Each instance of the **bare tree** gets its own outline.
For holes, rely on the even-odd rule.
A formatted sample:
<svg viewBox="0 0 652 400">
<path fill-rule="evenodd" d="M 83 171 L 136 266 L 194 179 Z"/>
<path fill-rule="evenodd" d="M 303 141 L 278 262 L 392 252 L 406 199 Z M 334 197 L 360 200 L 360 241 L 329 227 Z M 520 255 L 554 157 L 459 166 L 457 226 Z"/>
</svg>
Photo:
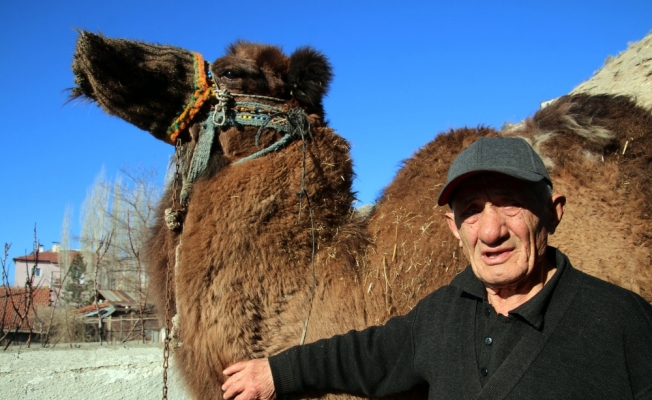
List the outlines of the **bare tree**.
<svg viewBox="0 0 652 400">
<path fill-rule="evenodd" d="M 98 284 L 99 278 L 100 266 L 104 257 L 107 253 L 111 246 L 113 232 L 109 232 L 106 236 L 101 238 L 99 242 L 96 250 L 94 258 L 95 262 L 94 297 L 94 303 L 98 319 L 98 325 L 97 325 L 100 344 L 102 343 L 103 336 L 102 323 L 102 315 L 100 312 L 98 297 Z"/>
<path fill-rule="evenodd" d="M 42 343 L 43 347 L 50 344 L 55 313 L 60 305 L 62 298 L 65 294 L 64 290 L 69 276 L 71 272 L 70 268 L 71 260 L 70 227 L 72 216 L 72 211 L 71 207 L 66 207 L 62 223 L 62 227 L 58 257 L 58 263 L 60 270 L 60 277 L 58 282 L 51 282 L 52 298 L 52 306 L 50 310 L 49 317 Z M 64 311 L 64 317 L 65 331 L 68 335 L 68 342 L 72 344 L 72 335 L 70 330 L 68 313 Z M 54 342 L 54 346 L 60 340 L 61 336 L 64 332 L 62 331 L 58 338 Z"/>
<path fill-rule="evenodd" d="M 8 255 L 11 244 L 5 243 L 3 256 L 0 260 L 2 269 L 2 298 L 0 299 L 1 303 L 0 328 L 0 342 L 4 340 L 7 336 L 9 331 L 13 325 L 13 322 L 9 322 L 15 318 L 7 311 L 11 310 L 10 303 L 12 296 L 12 291 L 9 285 L 7 262 Z"/>
<path fill-rule="evenodd" d="M 2 260 L 3 300 L 2 333 L 0 336 L 0 342 L 6 340 L 5 350 L 10 345 L 15 335 L 22 329 L 28 331 L 27 342 L 27 347 L 30 347 L 34 331 L 34 324 L 39 323 L 41 327 L 44 323 L 39 319 L 34 300 L 37 290 L 41 289 L 39 286 L 34 284 L 35 280 L 35 273 L 38 267 L 39 259 L 39 243 L 37 237 L 37 231 L 35 226 L 34 231 L 34 265 L 30 268 L 27 264 L 26 279 L 22 288 L 9 288 L 6 264 L 10 244 L 5 244 Z M 42 327 L 38 332 L 42 333 Z M 12 330 L 14 335 L 10 336 Z"/>
<path fill-rule="evenodd" d="M 99 174 L 82 207 L 82 231 L 80 242 L 85 259 L 93 266 L 88 275 L 94 277 L 93 285 L 96 292 L 100 289 L 122 290 L 136 294 L 139 304 L 138 310 L 140 325 L 140 337 L 145 338 L 144 313 L 147 302 L 147 279 L 141 253 L 147 233 L 153 223 L 156 204 L 163 188 L 155 183 L 157 172 L 152 170 L 124 168 L 114 181 L 106 179 L 104 171 Z"/>
</svg>

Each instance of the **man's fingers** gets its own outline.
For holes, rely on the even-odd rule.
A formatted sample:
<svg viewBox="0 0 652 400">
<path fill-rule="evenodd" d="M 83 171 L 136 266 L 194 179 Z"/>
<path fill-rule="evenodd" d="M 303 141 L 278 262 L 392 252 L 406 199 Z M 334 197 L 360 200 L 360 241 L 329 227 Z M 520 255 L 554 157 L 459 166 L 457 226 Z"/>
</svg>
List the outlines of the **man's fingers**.
<svg viewBox="0 0 652 400">
<path fill-rule="evenodd" d="M 224 391 L 224 398 L 228 400 L 229 399 L 233 399 L 233 398 L 241 393 L 241 390 L 238 390 L 232 385 L 226 389 L 223 387 L 225 387 L 223 384 L 222 388 Z"/>
<path fill-rule="evenodd" d="M 221 387 L 225 395 L 226 398 L 227 396 L 227 394 L 233 391 L 233 380 L 232 382 L 230 378 L 226 380 Z"/>
<path fill-rule="evenodd" d="M 225 369 L 223 372 L 224 375 L 229 376 L 233 375 L 233 374 L 241 371 L 245 368 L 247 363 L 245 362 L 239 362 L 237 363 L 232 365 Z"/>
<path fill-rule="evenodd" d="M 223 395 L 226 400 L 252 400 L 256 399 L 263 400 L 275 400 L 275 394 L 273 380 L 267 359 L 258 359 L 245 362 L 237 363 L 225 369 L 222 373 L 229 378 L 222 384 Z"/>
<path fill-rule="evenodd" d="M 227 400 L 244 400 L 259 399 L 261 394 L 257 388 L 253 387 L 247 387 L 247 384 L 240 381 L 235 382 L 231 382 L 227 387 L 226 383 L 221 387 L 224 391 L 223 397 Z"/>
<path fill-rule="evenodd" d="M 228 377 L 221 387 L 223 391 L 227 391 L 236 381 L 237 377 L 231 376 L 229 377 Z"/>
<path fill-rule="evenodd" d="M 225 381 L 221 388 L 224 392 L 224 396 L 226 399 L 230 399 L 242 392 L 244 388 L 241 382 L 241 376 L 236 372 L 231 372 L 231 376 Z"/>
</svg>

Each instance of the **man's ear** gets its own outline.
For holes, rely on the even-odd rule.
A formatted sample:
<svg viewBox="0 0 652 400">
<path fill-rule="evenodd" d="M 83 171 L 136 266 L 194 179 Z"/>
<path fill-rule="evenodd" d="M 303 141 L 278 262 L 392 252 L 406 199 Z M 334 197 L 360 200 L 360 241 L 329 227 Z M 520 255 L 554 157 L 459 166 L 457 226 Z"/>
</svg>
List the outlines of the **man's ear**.
<svg viewBox="0 0 652 400">
<path fill-rule="evenodd" d="M 459 241 L 459 246 L 462 247 L 462 243 L 459 231 L 455 222 L 455 220 L 453 212 L 449 212 L 445 214 L 445 215 L 449 228 L 453 234 Z"/>
<path fill-rule="evenodd" d="M 294 98 L 305 107 L 317 107 L 321 108 L 321 102 L 323 97 L 328 90 L 333 75 L 331 67 L 326 56 L 309 47 L 303 47 L 296 50 L 290 57 L 290 63 L 287 81 L 290 90 Z"/>
<path fill-rule="evenodd" d="M 562 219 L 566 202 L 566 197 L 562 194 L 558 194 L 556 193 L 552 195 L 551 203 L 552 201 L 550 219 L 548 229 L 549 234 L 554 234 L 555 231 Z"/>
</svg>

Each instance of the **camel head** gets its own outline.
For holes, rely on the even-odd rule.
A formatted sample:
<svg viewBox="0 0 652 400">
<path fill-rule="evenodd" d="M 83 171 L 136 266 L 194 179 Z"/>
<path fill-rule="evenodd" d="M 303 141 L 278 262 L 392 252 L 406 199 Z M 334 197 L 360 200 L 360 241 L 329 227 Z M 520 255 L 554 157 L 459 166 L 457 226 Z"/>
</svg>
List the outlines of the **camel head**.
<svg viewBox="0 0 652 400">
<path fill-rule="evenodd" d="M 324 113 L 322 103 L 332 76 L 331 68 L 325 56 L 308 47 L 298 48 L 289 58 L 277 47 L 238 41 L 228 47 L 225 56 L 209 64 L 199 54 L 175 47 L 149 44 L 131 40 L 113 39 L 81 30 L 78 40 L 72 68 L 75 75 L 75 86 L 71 91 L 72 98 L 86 99 L 97 103 L 108 113 L 119 117 L 160 139 L 173 145 L 178 137 L 185 141 L 190 141 L 189 129 L 206 118 L 210 109 L 217 103 L 216 90 L 226 90 L 235 94 L 253 94 L 275 98 L 290 107 L 301 107 L 312 122 L 323 122 Z"/>
</svg>

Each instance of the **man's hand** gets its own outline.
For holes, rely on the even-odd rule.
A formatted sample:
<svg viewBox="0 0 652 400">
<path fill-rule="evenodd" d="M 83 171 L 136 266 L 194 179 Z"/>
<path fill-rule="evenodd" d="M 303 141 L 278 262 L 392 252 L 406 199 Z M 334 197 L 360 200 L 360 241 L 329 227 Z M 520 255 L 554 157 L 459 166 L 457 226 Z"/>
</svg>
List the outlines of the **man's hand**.
<svg viewBox="0 0 652 400">
<path fill-rule="evenodd" d="M 224 393 L 223 397 L 227 400 L 233 399 L 238 400 L 276 400 L 276 395 L 271 370 L 267 359 L 256 359 L 249 361 L 236 363 L 225 369 L 223 372 L 228 378 L 222 386 Z"/>
</svg>

